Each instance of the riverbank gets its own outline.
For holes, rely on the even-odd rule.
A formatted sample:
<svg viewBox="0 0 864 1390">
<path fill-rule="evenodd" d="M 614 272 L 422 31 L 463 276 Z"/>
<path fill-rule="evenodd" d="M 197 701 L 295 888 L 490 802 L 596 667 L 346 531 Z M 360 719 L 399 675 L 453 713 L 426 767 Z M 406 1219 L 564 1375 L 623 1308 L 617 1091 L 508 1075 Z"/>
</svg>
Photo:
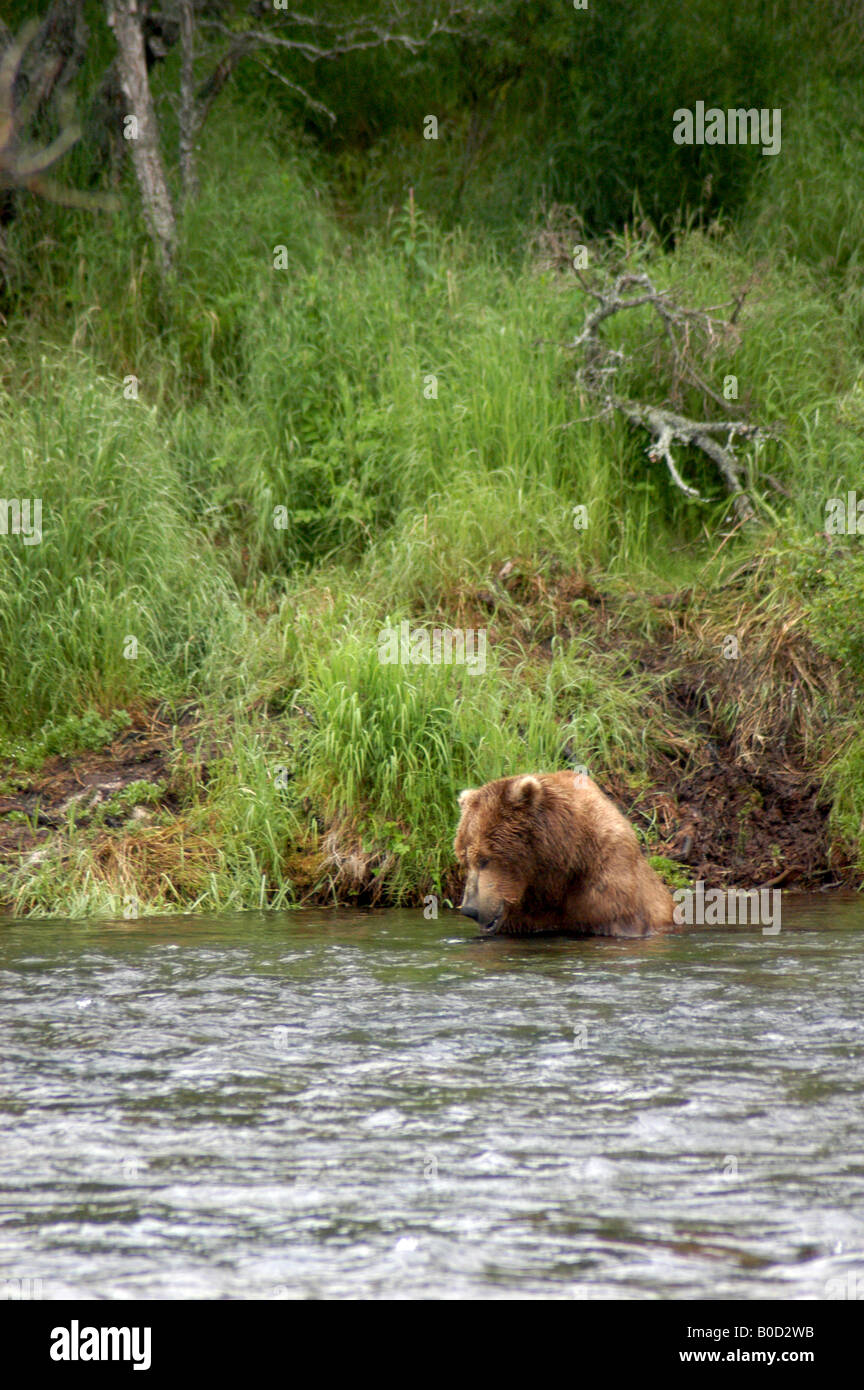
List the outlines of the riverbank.
<svg viewBox="0 0 864 1390">
<path fill-rule="evenodd" d="M 556 646 L 579 643 L 609 701 L 627 697 L 626 732 L 631 744 L 638 728 L 645 757 L 639 770 L 610 745 L 606 767 L 590 769 L 633 822 L 656 866 L 674 887 L 701 879 L 708 885 L 821 890 L 861 886 L 853 844 L 838 832 L 837 804 L 825 790 L 831 759 L 824 754 L 844 691 L 840 672 L 832 672 L 833 690 L 787 606 L 746 633 L 753 654 L 749 663 L 725 660 L 720 635 L 727 627 L 740 632 L 758 606 L 752 585 L 766 562 L 746 565 L 707 600 L 688 590 L 652 595 L 600 590 L 573 572 L 539 575 L 511 560 L 485 587 L 463 593 L 459 616 L 488 633 L 491 651 L 511 653 L 515 681 L 553 669 Z M 201 705 L 143 707 L 107 723 L 102 747 L 51 753 L 32 768 L 19 767 L 0 783 L 0 902 L 18 912 L 64 913 L 69 905 L 116 915 L 197 908 L 221 901 L 241 906 L 301 904 L 421 905 L 430 893 L 451 901 L 459 889 L 445 829 L 442 843 L 431 845 L 423 818 L 413 825 L 403 816 L 381 828 L 364 802 L 335 812 L 317 786 L 303 727 L 317 724 L 316 714 L 297 704 L 288 714 L 263 700 L 239 717 L 221 720 Z M 575 740 L 562 739 L 561 765 L 583 766 Z M 616 737 L 616 725 L 606 726 L 595 720 L 598 737 Z M 272 858 L 261 853 L 267 816 Z M 235 774 L 235 755 L 249 775 Z M 571 718 L 561 711 L 562 735 Z M 447 805 L 431 808 L 446 819 Z M 731 606 L 738 620 L 723 621 Z"/>
<path fill-rule="evenodd" d="M 677 449 L 677 466 L 699 496 L 685 495 L 639 429 L 595 411 L 579 390 L 570 349 L 590 299 L 561 251 L 574 229 L 559 209 L 508 258 L 464 229 L 446 230 L 411 197 L 382 224 L 350 228 L 301 164 L 251 130 L 212 129 L 201 200 L 189 213 L 173 297 L 164 298 L 141 240 L 135 253 L 100 222 L 57 222 L 79 253 L 9 325 L 0 349 L 0 496 L 43 501 L 40 543 L 4 534 L 0 624 L 0 904 L 20 913 L 86 915 L 324 903 L 402 905 L 457 893 L 451 847 L 458 790 L 508 773 L 582 765 L 620 802 L 670 881 L 812 889 L 862 885 L 864 641 L 857 619 L 864 593 L 861 535 L 831 526 L 831 502 L 860 488 L 864 401 L 857 267 L 820 269 L 792 220 L 769 247 L 763 230 L 813 152 L 813 133 L 758 192 L 739 228 L 691 229 L 667 245 L 644 226 L 590 244 L 595 267 L 643 274 L 691 309 L 736 304 L 734 330 L 702 346 L 698 372 L 717 391 L 734 379 L 746 417 L 770 432 L 736 453 L 757 517 L 742 525 L 709 461 L 695 450 Z M 632 392 L 701 416 L 711 398 L 680 381 L 642 312 L 609 323 L 609 342 L 633 357 Z M 383 659 L 382 633 L 408 630 L 482 640 L 483 662 Z M 274 268 L 276 243 L 291 273 Z"/>
</svg>

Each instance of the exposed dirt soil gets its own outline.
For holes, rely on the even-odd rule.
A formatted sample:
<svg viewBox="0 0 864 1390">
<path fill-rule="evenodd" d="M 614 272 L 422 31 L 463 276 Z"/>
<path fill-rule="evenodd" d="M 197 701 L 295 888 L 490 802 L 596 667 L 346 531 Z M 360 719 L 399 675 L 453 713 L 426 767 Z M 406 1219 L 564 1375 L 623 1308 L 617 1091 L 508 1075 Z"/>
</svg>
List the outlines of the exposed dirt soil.
<svg viewBox="0 0 864 1390">
<path fill-rule="evenodd" d="M 148 824 L 157 810 L 178 811 L 177 751 L 181 749 L 190 754 L 200 739 L 193 706 L 175 724 L 164 722 L 160 710 L 134 713 L 131 725 L 102 750 L 50 756 L 36 772 L 0 767 L 0 868 L 18 863 L 21 855 L 32 855 L 37 863 L 40 851 L 72 819 L 75 825 L 88 826 L 98 814 L 103 826 L 114 830 L 130 820 Z M 103 810 L 113 797 L 138 782 L 164 786 L 160 801 L 152 807 L 139 806 L 113 814 Z"/>
<path fill-rule="evenodd" d="M 831 840 L 828 823 L 829 807 L 817 804 L 817 786 L 804 775 L 764 772 L 758 775 L 739 768 L 723 749 L 711 746 L 707 761 L 682 775 L 669 766 L 666 791 L 656 791 L 634 801 L 624 788 L 606 787 L 637 825 L 642 817 L 647 827 L 653 822 L 664 838 L 654 840 L 652 851 L 688 866 L 694 876 L 710 886 L 761 887 L 793 887 L 802 890 L 858 885 L 859 879 L 851 863 Z"/>
<path fill-rule="evenodd" d="M 830 803 L 821 795 L 818 774 L 803 748 L 802 711 L 808 694 L 825 679 L 824 663 L 808 651 L 794 616 L 784 613 L 780 624 L 753 622 L 754 596 L 730 590 L 728 610 L 737 617 L 727 632 L 743 627 L 756 659 L 731 663 L 720 659 L 716 640 L 726 620 L 700 612 L 690 589 L 652 597 L 650 604 L 658 616 L 650 639 L 627 623 L 627 609 L 637 595 L 604 594 L 583 576 L 567 570 L 540 575 L 510 560 L 487 587 L 460 594 L 456 607 L 465 626 L 489 624 L 491 641 L 515 621 L 529 630 L 526 647 L 538 660 L 550 650 L 552 636 L 589 635 L 595 650 L 622 655 L 633 670 L 667 678 L 661 703 L 671 751 L 655 758 L 650 769 L 650 790 L 636 794 L 625 778 L 597 780 L 648 838 L 650 852 L 677 861 L 709 886 L 778 887 L 811 890 L 862 886 L 850 849 L 836 842 L 830 829 Z M 719 711 L 725 698 L 739 707 L 739 717 L 730 733 Z"/>
</svg>

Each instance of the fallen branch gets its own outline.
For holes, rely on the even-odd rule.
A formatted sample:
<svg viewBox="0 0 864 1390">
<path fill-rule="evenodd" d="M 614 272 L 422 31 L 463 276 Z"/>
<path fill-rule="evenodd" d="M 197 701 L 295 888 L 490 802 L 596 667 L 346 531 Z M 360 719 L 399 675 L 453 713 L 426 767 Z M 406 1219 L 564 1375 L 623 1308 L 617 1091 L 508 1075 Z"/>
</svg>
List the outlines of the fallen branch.
<svg viewBox="0 0 864 1390">
<path fill-rule="evenodd" d="M 672 452 L 673 444 L 698 447 L 715 463 L 733 500 L 733 505 L 739 520 L 752 520 L 756 516 L 753 507 L 741 484 L 737 460 L 730 446 L 736 435 L 746 438 L 759 438 L 763 432 L 757 427 L 745 424 L 740 421 L 695 422 L 668 410 L 612 397 L 611 404 L 633 424 L 648 430 L 654 442 L 648 447 L 647 453 L 652 462 L 664 460 L 674 482 L 686 495 L 702 500 L 697 490 L 686 483 L 678 471 Z M 725 448 L 711 435 L 727 434 L 728 442 Z"/>
<path fill-rule="evenodd" d="M 740 417 L 711 421 L 696 421 L 668 407 L 647 404 L 616 393 L 617 375 L 628 360 L 623 350 L 611 347 L 601 333 L 602 326 L 617 313 L 650 305 L 660 322 L 670 346 L 673 368 L 673 394 L 678 395 L 683 384 L 693 387 L 729 412 L 738 410 L 710 387 L 692 361 L 691 340 L 697 336 L 709 352 L 718 342 L 738 333 L 732 320 L 715 317 L 726 305 L 691 311 L 675 302 L 668 293 L 659 291 L 645 273 L 626 273 L 618 276 L 611 285 L 591 284 L 581 272 L 576 272 L 585 290 L 597 304 L 587 311 L 582 328 L 570 346 L 583 357 L 576 379 L 583 391 L 601 406 L 600 416 L 617 411 L 633 425 L 646 431 L 652 438 L 646 452 L 653 463 L 663 460 L 676 487 L 689 497 L 701 500 L 700 493 L 683 479 L 673 452 L 674 446 L 698 448 L 715 465 L 732 500 L 739 522 L 754 520 L 756 514 L 751 501 L 743 487 L 735 447 L 735 439 L 760 440 L 774 432 L 768 428 L 750 424 Z M 732 301 L 737 318 L 744 291 Z"/>
</svg>

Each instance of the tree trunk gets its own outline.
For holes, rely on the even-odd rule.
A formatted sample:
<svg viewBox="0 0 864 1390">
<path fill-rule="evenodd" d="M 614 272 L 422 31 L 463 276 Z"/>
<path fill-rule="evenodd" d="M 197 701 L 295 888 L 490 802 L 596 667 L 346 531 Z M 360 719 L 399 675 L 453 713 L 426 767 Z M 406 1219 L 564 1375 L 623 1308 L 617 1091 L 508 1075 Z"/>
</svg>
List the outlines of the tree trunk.
<svg viewBox="0 0 864 1390">
<path fill-rule="evenodd" d="M 181 96 L 179 116 L 179 148 L 183 203 L 187 204 L 197 196 L 198 186 L 195 143 L 198 125 L 194 85 L 194 23 L 193 0 L 179 0 L 181 44 Z"/>
<path fill-rule="evenodd" d="M 176 245 L 176 221 L 161 154 L 157 121 L 149 84 L 145 51 L 137 0 L 109 0 L 109 23 L 113 27 L 118 46 L 118 62 L 121 85 L 129 107 L 126 117 L 132 156 L 148 230 L 157 252 L 159 267 L 164 280 L 172 268 Z"/>
</svg>

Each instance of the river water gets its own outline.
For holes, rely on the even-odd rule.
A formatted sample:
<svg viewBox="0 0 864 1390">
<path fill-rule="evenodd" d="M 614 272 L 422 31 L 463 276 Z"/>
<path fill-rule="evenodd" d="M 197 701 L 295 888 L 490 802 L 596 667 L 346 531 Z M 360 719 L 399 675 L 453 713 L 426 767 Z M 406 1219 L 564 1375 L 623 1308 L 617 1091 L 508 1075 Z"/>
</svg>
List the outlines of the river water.
<svg viewBox="0 0 864 1390">
<path fill-rule="evenodd" d="M 44 1297 L 296 1298 L 301 1297 L 864 1298 L 864 900 L 784 900 L 783 931 L 702 929 L 648 942 L 479 940 L 456 914 L 313 912 L 162 918 L 120 923 L 0 921 L 0 1292 Z"/>
</svg>

